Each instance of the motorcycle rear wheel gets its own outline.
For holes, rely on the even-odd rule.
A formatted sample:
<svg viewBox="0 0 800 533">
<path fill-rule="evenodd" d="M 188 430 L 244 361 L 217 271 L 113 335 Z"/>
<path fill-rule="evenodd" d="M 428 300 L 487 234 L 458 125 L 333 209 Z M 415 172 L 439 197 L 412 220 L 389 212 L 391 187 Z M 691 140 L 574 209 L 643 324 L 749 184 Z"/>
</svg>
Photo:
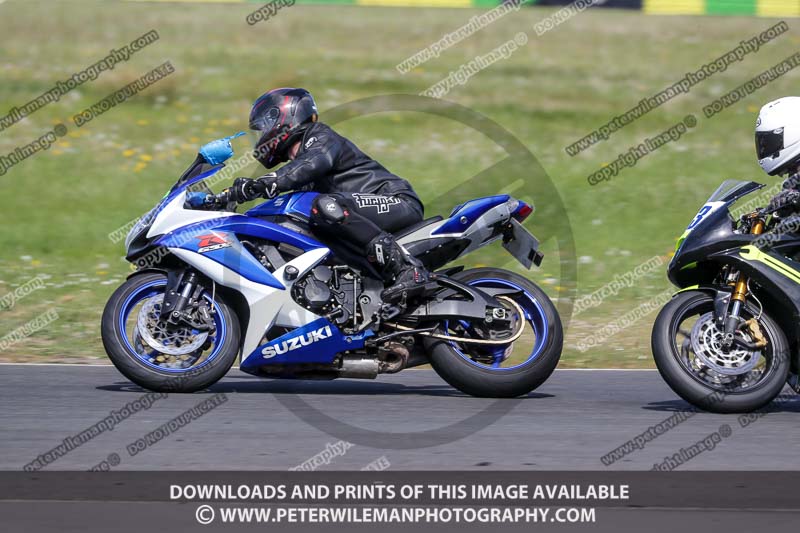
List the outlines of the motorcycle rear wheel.
<svg viewBox="0 0 800 533">
<path fill-rule="evenodd" d="M 522 337 L 512 344 L 524 346 L 523 353 L 516 362 L 502 366 L 508 356 L 503 353 L 507 348 L 499 347 L 495 352 L 495 361 L 491 364 L 481 362 L 469 345 L 428 337 L 423 342 L 434 370 L 450 385 L 467 394 L 478 397 L 512 398 L 527 394 L 536 389 L 548 379 L 558 364 L 563 347 L 563 330 L 556 308 L 544 292 L 527 278 L 506 270 L 493 268 L 479 268 L 464 271 L 452 276 L 455 280 L 476 287 L 496 287 L 521 290 L 521 294 L 513 299 L 523 309 L 526 329 Z M 491 352 L 483 357 L 492 357 Z M 528 351 L 528 345 L 532 340 L 532 345 Z"/>
</svg>

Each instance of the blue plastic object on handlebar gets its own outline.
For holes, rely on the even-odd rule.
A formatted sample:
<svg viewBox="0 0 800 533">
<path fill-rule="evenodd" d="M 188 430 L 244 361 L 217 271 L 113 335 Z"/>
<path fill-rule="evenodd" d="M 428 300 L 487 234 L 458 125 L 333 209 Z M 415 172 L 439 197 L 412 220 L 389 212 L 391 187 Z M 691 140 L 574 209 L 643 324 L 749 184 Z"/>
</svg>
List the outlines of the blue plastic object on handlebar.
<svg viewBox="0 0 800 533">
<path fill-rule="evenodd" d="M 245 132 L 241 131 L 234 135 L 209 142 L 200 148 L 199 152 L 207 162 L 213 165 L 221 164 L 230 158 L 234 153 L 230 140 L 245 135 Z"/>
</svg>

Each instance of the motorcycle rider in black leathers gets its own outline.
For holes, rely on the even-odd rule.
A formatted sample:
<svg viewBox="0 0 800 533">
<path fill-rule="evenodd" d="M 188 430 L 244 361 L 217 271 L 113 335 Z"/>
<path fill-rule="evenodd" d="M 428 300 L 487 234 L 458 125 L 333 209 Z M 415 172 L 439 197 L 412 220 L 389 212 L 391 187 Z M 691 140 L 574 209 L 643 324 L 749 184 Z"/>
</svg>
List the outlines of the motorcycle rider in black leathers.
<svg viewBox="0 0 800 533">
<path fill-rule="evenodd" d="M 789 97 L 773 100 L 762 107 L 756 122 L 755 141 L 758 160 L 762 169 L 770 175 L 784 175 L 788 176 L 782 185 L 782 190 L 771 199 L 767 211 L 784 217 L 800 210 L 800 97 Z"/>
<path fill-rule="evenodd" d="M 272 199 L 282 192 L 294 190 L 314 191 L 320 193 L 313 202 L 310 224 L 313 233 L 344 262 L 354 265 L 367 261 L 382 277 L 386 287 L 382 294 L 383 302 L 402 305 L 406 298 L 419 294 L 431 276 L 418 260 L 406 252 L 396 241 L 392 233 L 421 221 L 423 217 L 423 204 L 407 181 L 393 174 L 327 125 L 319 122 L 316 105 L 310 93 L 302 88 L 280 88 L 267 92 L 256 100 L 250 113 L 249 124 L 257 139 L 254 146 L 256 158 L 269 170 L 281 162 L 290 161 L 277 170 L 255 179 L 237 178 L 228 190 L 231 199 L 241 203 L 261 197 Z"/>
</svg>

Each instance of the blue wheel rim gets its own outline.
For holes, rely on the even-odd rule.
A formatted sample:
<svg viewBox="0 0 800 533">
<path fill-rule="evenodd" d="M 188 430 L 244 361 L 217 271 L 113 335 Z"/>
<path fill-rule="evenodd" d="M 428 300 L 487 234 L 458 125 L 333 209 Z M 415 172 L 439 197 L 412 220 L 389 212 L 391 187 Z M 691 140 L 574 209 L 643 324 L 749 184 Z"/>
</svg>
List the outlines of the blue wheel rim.
<svg viewBox="0 0 800 533">
<path fill-rule="evenodd" d="M 127 297 L 122 306 L 118 319 L 118 326 L 126 349 L 142 364 L 161 371 L 177 374 L 192 372 L 209 364 L 219 356 L 227 334 L 227 327 L 220 308 L 207 294 L 202 295 L 214 308 L 214 319 L 216 330 L 215 335 L 209 335 L 213 342 L 213 350 L 202 363 L 184 368 L 167 368 L 149 361 L 150 354 L 140 354 L 132 345 L 128 336 L 126 326 L 132 310 L 140 303 L 146 299 L 163 293 L 166 286 L 166 280 L 154 280 L 139 287 Z"/>
<path fill-rule="evenodd" d="M 496 360 L 491 366 L 474 360 L 469 355 L 462 352 L 455 343 L 450 343 L 451 348 L 465 360 L 471 364 L 483 369 L 501 372 L 512 371 L 528 364 L 540 356 L 548 340 L 548 321 L 545 313 L 538 299 L 523 288 L 508 280 L 493 278 L 480 278 L 466 283 L 471 286 L 493 288 L 508 288 L 522 291 L 522 296 L 514 300 L 523 310 L 526 322 L 533 330 L 535 337 L 534 344 L 530 353 L 524 361 L 508 367 L 499 366 L 500 362 Z M 509 345 L 503 345 L 501 352 Z"/>
</svg>

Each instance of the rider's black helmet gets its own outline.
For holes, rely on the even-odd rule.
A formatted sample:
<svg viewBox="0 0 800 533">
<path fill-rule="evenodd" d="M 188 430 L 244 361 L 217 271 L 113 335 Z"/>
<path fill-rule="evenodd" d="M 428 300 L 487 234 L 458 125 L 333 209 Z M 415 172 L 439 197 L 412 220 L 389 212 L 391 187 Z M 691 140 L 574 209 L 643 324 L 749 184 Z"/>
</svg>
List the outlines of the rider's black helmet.
<svg viewBox="0 0 800 533">
<path fill-rule="evenodd" d="M 288 149 L 303 133 L 308 126 L 317 120 L 317 109 L 313 98 L 307 90 L 300 88 L 280 88 L 269 91 L 257 99 L 253 105 L 249 119 L 249 128 L 254 131 L 255 141 L 254 145 L 255 157 L 268 169 L 288 159 L 287 154 Z"/>
</svg>

